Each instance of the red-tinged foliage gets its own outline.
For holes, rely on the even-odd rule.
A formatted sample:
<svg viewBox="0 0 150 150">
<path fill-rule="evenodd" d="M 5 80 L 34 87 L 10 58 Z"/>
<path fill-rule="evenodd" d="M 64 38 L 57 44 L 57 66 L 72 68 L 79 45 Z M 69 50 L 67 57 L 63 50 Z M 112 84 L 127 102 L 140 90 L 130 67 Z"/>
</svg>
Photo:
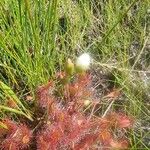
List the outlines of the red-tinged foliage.
<svg viewBox="0 0 150 150">
<path fill-rule="evenodd" d="M 24 125 L 20 124 L 22 125 L 18 125 L 18 129 L 15 134 L 16 134 L 16 138 L 14 134 L 13 137 L 14 139 L 15 137 L 16 142 L 20 144 L 18 145 L 23 149 L 29 146 L 32 136 L 32 131 L 25 125 Z"/>
<path fill-rule="evenodd" d="M 13 139 L 9 138 L 8 138 L 4 140 L 1 144 L 0 148 L 3 150 L 19 150 L 19 146 Z"/>
<path fill-rule="evenodd" d="M 7 133 L 9 135 L 16 131 L 17 130 L 17 126 L 15 122 L 9 119 L 5 119 L 1 121 L 7 126 L 7 129 L 5 129 L 6 132 L 4 133 Z"/>
<path fill-rule="evenodd" d="M 99 125 L 101 129 L 105 129 L 105 130 L 110 128 L 111 126 L 111 121 L 109 119 L 105 118 L 100 118 L 99 121 Z"/>
<path fill-rule="evenodd" d="M 77 76 L 76 79 L 76 80 L 71 83 L 65 85 L 64 88 L 65 86 L 64 91 L 64 95 L 67 102 L 69 101 L 73 101 L 77 103 L 75 104 L 83 104 L 83 101 L 88 98 L 89 99 L 92 95 L 92 93 L 90 89 L 89 88 L 89 82 L 90 76 L 86 74 L 82 75 L 84 74 L 81 74 Z"/>
<path fill-rule="evenodd" d="M 122 128 L 127 128 L 132 127 L 133 123 L 133 119 L 130 117 L 122 113 L 116 113 L 112 112 L 114 113 L 109 114 L 107 118 L 109 120 L 111 120 L 111 124 L 115 126 L 115 127 Z"/>
<path fill-rule="evenodd" d="M 63 129 L 61 129 L 61 125 L 54 124 L 50 125 L 52 124 L 48 125 L 46 125 L 40 133 L 39 131 L 39 134 L 37 136 L 37 147 L 39 150 L 43 150 L 44 147 L 45 149 L 46 150 L 54 150 L 56 149 L 59 142 L 59 141 L 63 135 Z"/>
<path fill-rule="evenodd" d="M 110 145 L 112 149 L 117 150 L 115 149 L 119 150 L 123 150 L 128 149 L 129 143 L 127 140 L 123 139 L 124 140 L 118 140 L 120 141 L 115 140 L 111 140 Z"/>
<path fill-rule="evenodd" d="M 77 79 L 76 79 L 78 83 L 79 83 L 84 86 L 85 86 L 89 85 L 91 81 L 91 77 L 90 74 L 86 73 L 82 73 L 82 74 L 77 75 Z"/>
<path fill-rule="evenodd" d="M 72 83 L 74 84 L 66 85 L 66 87 L 65 96 L 67 100 L 72 101 L 85 99 L 91 95 L 91 92 L 89 91 L 85 88 L 87 86 L 83 84 L 81 87 L 81 83 Z"/>
<path fill-rule="evenodd" d="M 10 149 L 15 150 L 15 146 L 17 150 L 18 149 L 23 149 L 28 147 L 32 136 L 32 132 L 31 131 L 27 126 L 22 124 L 18 125 L 18 124 L 10 120 L 7 119 L 5 120 L 4 121 L 8 129 L 7 130 L 5 133 L 5 138 L 1 144 L 0 147 L 4 149 L 5 150 L 6 150 Z"/>
<path fill-rule="evenodd" d="M 111 140 L 112 140 L 112 135 L 110 131 L 108 130 L 104 130 L 100 131 L 99 135 L 99 139 L 104 146 L 108 146 L 109 145 Z"/>
<path fill-rule="evenodd" d="M 90 145 L 96 144 L 97 136 L 96 134 L 88 134 L 83 137 L 85 138 L 83 138 L 71 148 L 74 150 L 86 150 L 90 148 L 92 146 Z"/>
<path fill-rule="evenodd" d="M 38 88 L 36 92 L 38 103 L 40 107 L 45 108 L 50 105 L 53 101 L 52 90 L 53 92 L 53 83 L 51 82 L 46 83 L 48 84 L 38 87 Z"/>
<path fill-rule="evenodd" d="M 98 148 L 94 148 L 98 146 L 103 150 L 108 149 L 110 150 L 117 149 L 126 149 L 129 144 L 126 140 L 117 140 L 121 138 L 116 134 L 117 129 L 124 131 L 124 128 L 131 127 L 133 123 L 132 119 L 122 113 L 111 113 L 102 118 L 94 113 L 89 114 L 91 108 L 96 105 L 94 100 L 92 98 L 93 94 L 89 87 L 90 79 L 91 77 L 86 73 L 77 75 L 73 78 L 68 76 L 65 72 L 60 72 L 56 77 L 56 82 L 55 86 L 52 81 L 38 88 L 36 93 L 37 97 L 37 104 L 34 109 L 35 111 L 35 119 L 30 126 L 33 130 L 28 129 L 29 122 L 26 122 L 18 124 L 10 119 L 3 120 L 3 122 L 7 127 L 9 129 L 1 129 L 0 132 L 1 136 L 0 137 L 1 142 L 0 147 L 3 150 L 21 150 L 26 149 L 49 150 L 94 150 Z M 112 98 L 114 99 L 119 96 L 120 92 L 118 90 L 114 90 L 105 97 Z M 85 100 L 89 104 L 90 101 L 90 110 L 89 108 L 85 114 L 83 110 L 88 106 L 84 104 Z"/>
<path fill-rule="evenodd" d="M 104 147 L 115 148 L 119 148 L 119 146 L 127 147 L 126 142 L 113 140 L 114 137 L 112 133 L 113 132 L 112 127 L 116 127 L 123 128 L 128 126 L 130 122 L 127 121 L 129 118 L 117 113 L 113 113 L 109 115 L 104 118 L 97 118 L 99 119 L 91 118 L 89 121 L 88 117 L 83 114 L 81 110 L 84 106 L 84 100 L 85 100 L 93 95 L 88 86 L 90 80 L 90 76 L 86 74 L 81 74 L 76 76 L 76 78 L 71 82 L 63 82 L 65 87 L 61 89 L 61 93 L 63 93 L 63 101 L 61 101 L 55 97 L 56 101 L 52 103 L 48 114 L 48 118 L 50 122 L 50 124 L 45 125 L 42 129 L 37 135 L 37 146 L 38 150 L 65 150 L 69 149 L 76 150 L 86 150 L 93 147 L 94 145 L 98 144 Z M 114 98 L 118 97 L 120 93 L 118 90 L 114 90 L 113 92 L 108 95 L 108 97 Z M 65 80 L 66 74 L 62 73 L 59 77 L 60 80 L 63 81 Z M 55 95 L 51 95 L 52 97 Z"/>
<path fill-rule="evenodd" d="M 133 124 L 133 119 L 130 118 L 132 117 L 127 116 L 124 114 L 118 114 L 117 119 L 116 117 L 117 121 L 117 126 L 120 128 L 127 128 L 132 126 Z"/>
<path fill-rule="evenodd" d="M 90 123 L 88 123 L 85 117 L 78 113 L 71 115 L 69 113 L 65 113 L 68 111 L 57 112 L 57 108 L 55 111 L 56 111 L 54 118 L 56 119 L 52 119 L 52 124 L 49 124 L 44 127 L 37 137 L 38 137 L 37 144 L 39 150 L 41 150 L 43 144 L 44 146 L 46 142 L 47 144 L 48 149 L 64 149 L 68 147 L 73 148 L 73 150 L 75 145 L 76 149 L 78 148 L 76 147 L 83 147 L 87 146 L 89 142 L 87 141 L 94 141 L 94 140 L 97 135 L 97 134 L 91 133 L 94 132 L 94 127 L 92 132 L 92 128 L 94 126 Z M 87 140 L 88 135 L 92 136 Z"/>
</svg>

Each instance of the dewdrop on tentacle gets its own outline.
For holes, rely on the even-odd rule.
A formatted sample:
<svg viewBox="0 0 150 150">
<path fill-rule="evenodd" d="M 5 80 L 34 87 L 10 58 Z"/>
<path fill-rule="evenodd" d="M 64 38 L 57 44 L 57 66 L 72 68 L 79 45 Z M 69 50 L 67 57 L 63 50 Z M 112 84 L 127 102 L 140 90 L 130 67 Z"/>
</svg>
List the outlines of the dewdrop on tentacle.
<svg viewBox="0 0 150 150">
<path fill-rule="evenodd" d="M 92 103 L 91 102 L 90 100 L 84 100 L 84 106 L 88 106 Z"/>
<path fill-rule="evenodd" d="M 91 61 L 91 58 L 89 54 L 88 53 L 84 53 L 78 57 L 76 61 L 76 68 L 77 72 L 83 72 L 89 69 Z"/>
</svg>

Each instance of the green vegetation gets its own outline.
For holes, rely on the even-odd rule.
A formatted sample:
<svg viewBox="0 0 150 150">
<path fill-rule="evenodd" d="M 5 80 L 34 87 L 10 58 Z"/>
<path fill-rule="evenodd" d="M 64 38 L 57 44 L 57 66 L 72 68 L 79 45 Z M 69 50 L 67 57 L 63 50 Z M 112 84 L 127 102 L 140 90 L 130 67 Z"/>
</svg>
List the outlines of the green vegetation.
<svg viewBox="0 0 150 150">
<path fill-rule="evenodd" d="M 150 18 L 150 0 L 90 0 L 34 0 L 1 0 L 0 3 L 0 108 L 1 112 L 0 117 L 3 118 L 9 113 L 17 120 L 18 114 L 22 115 L 32 120 L 32 111 L 28 108 L 28 104 L 25 100 L 27 95 L 32 95 L 34 101 L 35 99 L 35 89 L 40 85 L 46 83 L 49 79 L 54 78 L 56 72 L 64 69 L 64 63 L 69 58 L 74 59 L 80 54 L 84 52 L 89 52 L 94 60 L 92 65 L 106 73 L 103 74 L 111 73 L 113 80 L 108 78 L 114 86 L 122 90 L 123 96 L 121 99 L 121 104 L 117 102 L 112 103 L 111 109 L 118 109 L 123 111 L 135 118 L 135 127 L 129 133 L 132 150 L 137 149 L 148 150 L 150 145 L 148 144 L 150 131 L 148 124 L 150 121 L 149 103 L 150 99 Z M 18 109 L 14 109 L 6 105 L 7 98 L 11 98 L 17 105 Z"/>
</svg>

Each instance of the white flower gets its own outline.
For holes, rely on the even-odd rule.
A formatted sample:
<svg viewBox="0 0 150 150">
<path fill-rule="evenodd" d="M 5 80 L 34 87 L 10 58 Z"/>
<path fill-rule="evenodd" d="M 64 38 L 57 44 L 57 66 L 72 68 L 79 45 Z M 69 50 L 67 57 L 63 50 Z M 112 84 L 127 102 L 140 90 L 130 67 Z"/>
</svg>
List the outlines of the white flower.
<svg viewBox="0 0 150 150">
<path fill-rule="evenodd" d="M 76 66 L 78 70 L 83 71 L 87 71 L 85 70 L 89 69 L 91 61 L 91 58 L 89 54 L 88 53 L 84 53 L 78 57 L 76 62 Z"/>
</svg>

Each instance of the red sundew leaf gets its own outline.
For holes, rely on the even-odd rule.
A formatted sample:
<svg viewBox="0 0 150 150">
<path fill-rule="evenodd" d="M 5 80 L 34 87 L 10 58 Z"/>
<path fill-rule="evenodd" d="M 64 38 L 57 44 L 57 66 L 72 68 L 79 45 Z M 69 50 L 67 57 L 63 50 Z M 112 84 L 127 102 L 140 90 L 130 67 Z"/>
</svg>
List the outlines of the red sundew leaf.
<svg viewBox="0 0 150 150">
<path fill-rule="evenodd" d="M 13 121 L 9 119 L 5 119 L 1 121 L 7 126 L 7 134 L 9 135 L 16 131 L 18 127 L 16 123 Z"/>
<path fill-rule="evenodd" d="M 107 130 L 102 130 L 101 132 L 100 130 L 99 139 L 103 145 L 109 145 L 110 141 L 112 140 L 112 136 L 110 132 Z"/>
<path fill-rule="evenodd" d="M 133 119 L 130 119 L 132 118 L 122 113 L 112 113 L 107 116 L 107 120 L 110 120 L 111 125 L 114 126 L 121 128 L 127 128 L 132 126 L 133 124 Z"/>
<path fill-rule="evenodd" d="M 86 86 L 78 83 L 74 83 L 69 85 L 68 84 L 68 88 L 69 89 L 65 88 L 65 94 L 66 96 L 64 97 L 68 98 L 68 100 L 72 101 L 76 101 L 76 103 L 82 103 L 79 101 L 88 97 L 89 98 L 92 94 L 92 92 L 83 86 Z"/>
<path fill-rule="evenodd" d="M 69 83 L 71 84 L 66 84 L 64 87 L 64 92 L 63 90 L 64 94 L 64 95 L 66 102 L 70 102 L 75 101 L 78 99 L 81 94 L 80 95 L 81 91 L 80 92 L 79 87 L 77 83 Z"/>
<path fill-rule="evenodd" d="M 44 141 L 42 136 L 38 136 L 36 140 L 37 142 L 37 150 L 49 150 L 50 148 L 50 143 Z"/>
<path fill-rule="evenodd" d="M 129 145 L 129 142 L 126 140 L 121 140 L 117 141 L 115 140 L 111 140 L 110 143 L 110 145 L 112 148 L 113 149 L 117 150 L 115 149 L 119 150 L 123 150 L 128 149 Z"/>
<path fill-rule="evenodd" d="M 4 150 L 19 150 L 19 146 L 15 141 L 10 138 L 8 138 L 2 142 L 0 146 L 1 149 Z"/>
<path fill-rule="evenodd" d="M 111 120 L 112 125 L 114 125 L 120 128 L 124 128 L 131 127 L 133 124 L 133 119 L 130 119 L 132 118 L 122 113 L 112 113 L 108 116 L 108 120 Z"/>
<path fill-rule="evenodd" d="M 88 79 L 87 75 L 80 75 L 78 76 L 77 77 L 77 81 L 76 79 L 73 83 L 67 84 L 64 86 L 64 95 L 66 100 L 69 101 L 75 101 L 77 105 L 79 103 L 81 104 L 80 100 L 81 102 L 81 100 L 91 96 L 92 94 L 91 90 L 90 90 L 87 88 L 89 84 L 89 77 Z"/>
<path fill-rule="evenodd" d="M 50 105 L 53 101 L 54 97 L 53 96 L 53 92 L 52 94 L 53 90 L 53 82 L 49 81 L 51 82 L 49 82 L 45 85 L 38 87 L 37 91 L 36 92 L 39 106 L 43 107 L 41 108 L 45 108 Z"/>
<path fill-rule="evenodd" d="M 83 131 L 87 129 L 85 129 L 83 130 L 81 127 L 77 126 L 75 128 L 75 125 L 72 129 L 71 127 L 69 131 L 68 132 L 68 134 L 66 131 L 67 138 L 66 136 L 67 142 L 68 143 L 74 141 L 75 142 L 78 138 L 79 140 Z"/>
<path fill-rule="evenodd" d="M 86 86 L 90 84 L 91 80 L 91 76 L 87 73 L 82 73 L 84 74 L 79 74 L 77 77 L 77 83 L 79 83 L 83 86 L 85 87 Z"/>
<path fill-rule="evenodd" d="M 39 150 L 41 150 L 40 147 L 41 149 L 43 145 L 47 150 L 51 149 L 53 150 L 54 148 L 55 150 L 58 145 L 61 139 L 64 135 L 64 130 L 63 126 L 60 125 L 62 124 L 55 123 L 53 124 L 52 124 L 45 126 L 42 130 L 42 131 L 37 134 L 37 146 Z M 47 147 L 46 145 L 47 142 Z"/>
<path fill-rule="evenodd" d="M 118 141 L 122 144 L 121 145 L 124 149 L 128 149 L 129 145 L 129 141 L 125 139 Z"/>
<path fill-rule="evenodd" d="M 80 126 L 81 128 L 81 126 L 86 124 L 87 122 L 85 115 L 84 117 L 81 113 L 77 113 L 73 115 L 72 118 L 72 124 L 78 126 Z"/>
<path fill-rule="evenodd" d="M 24 135 L 26 136 L 23 136 L 22 141 L 23 144 L 25 144 L 29 143 L 30 139 L 28 135 Z"/>
<path fill-rule="evenodd" d="M 57 124 L 49 125 L 49 131 L 48 129 L 49 137 L 50 142 L 55 144 L 56 143 L 61 139 L 64 133 L 63 129 L 64 131 L 64 129 L 61 123 L 59 124 L 60 123 Z"/>
<path fill-rule="evenodd" d="M 5 138 L 4 138 L 2 143 L 3 143 L 2 145 L 4 148 L 7 147 L 6 149 L 10 146 L 13 147 L 11 146 L 15 147 L 16 145 L 21 148 L 25 148 L 28 147 L 31 139 L 32 133 L 30 129 L 25 125 L 21 124 L 19 125 L 13 121 L 9 120 L 10 119 L 7 119 L 3 120 L 3 123 L 5 123 L 7 127 L 7 129 L 5 133 Z M 8 146 L 6 146 L 7 144 Z"/>
<path fill-rule="evenodd" d="M 133 124 L 133 122 L 130 117 L 127 116 L 122 114 L 118 114 L 116 120 L 117 118 L 117 126 L 120 128 L 127 128 L 132 126 Z"/>
<path fill-rule="evenodd" d="M 95 134 L 91 135 L 93 134 L 89 135 L 85 135 L 85 137 L 80 140 L 79 143 L 78 143 L 71 147 L 73 147 L 73 150 L 86 150 L 92 146 L 96 141 L 97 139 L 97 135 L 93 135 Z"/>
<path fill-rule="evenodd" d="M 64 112 L 60 111 L 58 112 L 56 112 L 55 115 L 55 122 L 57 119 L 57 122 L 62 122 L 66 120 L 64 119 L 68 119 L 66 118 L 70 116 L 66 116 L 68 115 Z"/>
<path fill-rule="evenodd" d="M 98 133 L 99 133 L 97 129 L 97 124 L 96 126 L 94 122 L 94 124 L 87 121 L 83 121 L 80 125 L 80 123 L 78 124 L 77 122 L 76 126 L 74 123 L 73 128 L 71 128 L 70 132 L 67 136 L 67 142 L 65 143 L 72 143 L 71 146 L 71 147 L 76 147 L 77 150 L 79 148 L 81 149 L 86 147 L 90 145 L 92 145 L 92 143 L 91 142 L 96 140 L 95 137 L 98 137 Z M 74 149 L 76 149 L 74 148 L 72 148 Z"/>
<path fill-rule="evenodd" d="M 27 148 L 29 145 L 32 138 L 32 132 L 26 125 L 20 124 L 22 125 L 18 125 L 18 129 L 15 135 L 16 135 L 16 138 L 13 134 L 13 138 L 19 143 L 21 148 Z"/>
<path fill-rule="evenodd" d="M 104 130 L 109 128 L 111 126 L 111 122 L 108 120 L 110 119 L 102 118 L 99 120 L 99 124 L 100 128 Z"/>
<path fill-rule="evenodd" d="M 62 106 L 55 103 L 54 102 L 51 106 L 51 109 L 49 113 L 49 119 L 54 122 L 58 123 L 63 122 L 70 121 L 70 116 L 67 111 L 67 110 L 60 107 Z"/>
<path fill-rule="evenodd" d="M 82 95 L 82 91 L 81 91 L 79 86 L 76 82 L 75 84 L 71 84 L 67 87 L 69 88 L 68 91 L 69 93 L 68 94 L 70 98 L 74 98 L 78 97 Z"/>
<path fill-rule="evenodd" d="M 50 115 L 54 116 L 54 118 L 51 125 L 45 126 L 45 127 L 42 132 L 41 131 L 38 135 L 38 138 L 40 138 L 39 142 L 38 143 L 38 147 L 41 147 L 42 143 L 40 141 L 45 141 L 43 143 L 47 142 L 50 145 L 49 149 L 54 149 L 57 147 L 70 147 L 71 145 L 71 143 L 77 143 L 87 135 L 93 135 L 90 133 L 95 131 L 93 130 L 98 126 L 94 124 L 94 125 L 90 122 L 88 122 L 85 116 L 80 113 L 75 113 L 71 115 L 66 111 L 62 110 L 59 106 L 56 110 L 55 108 L 53 114 Z"/>
<path fill-rule="evenodd" d="M 113 112 L 109 114 L 105 117 L 109 123 L 109 127 L 112 127 L 116 126 L 117 122 L 117 118 L 118 114 L 114 112 Z"/>
</svg>

